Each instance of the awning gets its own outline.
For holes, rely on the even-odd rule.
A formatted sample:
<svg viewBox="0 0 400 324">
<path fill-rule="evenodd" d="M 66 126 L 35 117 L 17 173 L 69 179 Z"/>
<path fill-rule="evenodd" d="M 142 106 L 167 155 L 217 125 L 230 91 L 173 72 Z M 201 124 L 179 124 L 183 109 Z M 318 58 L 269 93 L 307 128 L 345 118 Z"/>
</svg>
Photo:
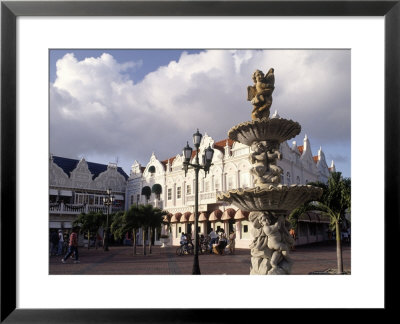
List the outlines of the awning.
<svg viewBox="0 0 400 324">
<path fill-rule="evenodd" d="M 298 221 L 306 222 L 310 222 L 310 216 L 309 218 L 308 214 L 305 213 L 301 215 L 300 216 L 298 219 Z"/>
<path fill-rule="evenodd" d="M 199 215 L 199 217 L 198 221 L 201 222 L 207 221 L 208 217 L 207 218 L 207 213 L 203 212 Z"/>
<path fill-rule="evenodd" d="M 67 196 L 72 197 L 72 191 L 64 190 L 60 190 L 60 194 L 58 195 L 63 196 Z"/>
<path fill-rule="evenodd" d="M 319 215 L 320 219 L 320 223 L 330 223 L 331 221 L 330 222 L 330 218 L 329 216 L 324 214 L 321 214 Z"/>
<path fill-rule="evenodd" d="M 60 229 L 61 227 L 61 222 L 49 222 L 49 227 L 53 229 Z"/>
<path fill-rule="evenodd" d="M 124 196 L 120 195 L 114 195 L 114 198 L 117 200 L 124 200 Z"/>
<path fill-rule="evenodd" d="M 233 208 L 229 208 L 227 209 L 223 212 L 223 214 L 221 220 L 227 220 L 234 219 L 234 217 L 236 212 Z"/>
<path fill-rule="evenodd" d="M 184 223 L 189 222 L 189 217 L 190 219 L 191 212 L 185 212 L 182 216 L 180 220 L 181 223 Z"/>
<path fill-rule="evenodd" d="M 50 189 L 49 191 L 49 195 L 53 195 L 57 196 L 58 194 L 58 190 L 54 189 Z"/>
<path fill-rule="evenodd" d="M 176 223 L 179 222 L 180 219 L 182 215 L 181 213 L 175 213 L 171 218 L 170 222 L 172 223 Z"/>
<path fill-rule="evenodd" d="M 209 221 L 216 221 L 221 219 L 222 215 L 223 214 L 221 210 L 218 209 L 214 211 L 210 214 L 209 219 Z"/>
<path fill-rule="evenodd" d="M 234 219 L 239 220 L 249 219 L 248 218 L 249 212 L 245 211 L 243 211 L 239 209 L 235 214 Z"/>
<path fill-rule="evenodd" d="M 163 222 L 167 223 L 170 222 L 171 218 L 172 219 L 173 216 L 170 212 L 169 214 L 164 216 L 163 218 Z"/>
<path fill-rule="evenodd" d="M 319 217 L 316 213 L 310 212 L 308 214 L 310 218 L 310 221 L 313 222 L 319 222 Z"/>
<path fill-rule="evenodd" d="M 72 223 L 70 222 L 64 222 L 63 227 L 64 228 L 72 228 Z"/>
</svg>

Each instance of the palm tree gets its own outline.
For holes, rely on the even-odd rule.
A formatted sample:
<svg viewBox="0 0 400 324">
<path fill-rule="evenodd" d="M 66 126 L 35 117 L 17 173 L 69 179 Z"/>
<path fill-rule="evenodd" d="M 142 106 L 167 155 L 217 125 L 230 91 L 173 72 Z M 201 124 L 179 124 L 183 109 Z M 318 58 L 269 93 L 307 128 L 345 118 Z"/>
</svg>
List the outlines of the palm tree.
<svg viewBox="0 0 400 324">
<path fill-rule="evenodd" d="M 161 223 L 162 225 L 164 216 L 168 215 L 168 212 L 160 209 L 161 208 L 152 208 L 149 214 L 148 213 L 149 220 L 148 224 L 150 228 L 151 232 L 151 237 L 149 241 L 150 246 L 149 247 L 149 252 L 151 255 L 152 251 L 151 247 L 152 245 L 152 240 L 151 238 L 154 238 L 156 228 L 161 228 Z"/>
<path fill-rule="evenodd" d="M 148 238 L 149 240 L 149 253 L 153 252 L 151 251 L 151 237 L 154 233 L 154 229 L 160 227 L 163 220 L 163 216 L 167 215 L 167 212 L 158 208 L 154 208 L 152 205 L 149 204 L 145 205 L 141 205 L 137 207 L 138 220 L 142 229 L 143 247 L 143 254 L 146 255 L 145 233 L 149 230 L 152 232 Z"/>
<path fill-rule="evenodd" d="M 138 208 L 136 205 L 132 205 L 128 211 L 124 212 L 118 212 L 113 219 L 111 226 L 111 230 L 113 234 L 118 238 L 122 238 L 128 232 L 132 231 L 133 241 L 133 255 L 136 255 L 136 248 L 137 244 L 136 239 L 136 232 L 140 227 L 140 221 L 139 217 Z"/>
<path fill-rule="evenodd" d="M 88 214 L 84 213 L 81 213 L 78 217 L 73 223 L 73 226 L 79 226 L 81 232 L 87 232 L 88 236 L 88 250 L 90 247 L 90 234 L 93 233 L 97 233 L 100 227 L 104 221 L 104 215 L 100 212 L 90 212 Z"/>
<path fill-rule="evenodd" d="M 319 187 L 323 189 L 323 193 L 320 199 L 316 201 L 309 202 L 296 209 L 288 216 L 293 228 L 296 227 L 298 218 L 304 213 L 308 211 L 319 211 L 329 216 L 331 228 L 334 228 L 336 232 L 337 256 L 337 272 L 342 275 L 343 271 L 343 264 L 342 251 L 340 226 L 345 220 L 345 214 L 350 211 L 351 205 L 351 179 L 342 177 L 341 172 L 333 172 L 330 176 L 327 184 L 321 183 L 322 182 L 308 183 L 311 185 Z"/>
</svg>

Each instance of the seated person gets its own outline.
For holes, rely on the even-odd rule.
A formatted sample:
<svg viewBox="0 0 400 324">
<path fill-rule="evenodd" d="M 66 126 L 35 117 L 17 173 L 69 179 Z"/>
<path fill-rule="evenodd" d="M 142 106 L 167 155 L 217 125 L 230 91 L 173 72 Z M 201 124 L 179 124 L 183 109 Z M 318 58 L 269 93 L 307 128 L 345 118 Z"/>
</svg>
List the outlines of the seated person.
<svg viewBox="0 0 400 324">
<path fill-rule="evenodd" d="M 186 245 L 187 243 L 187 238 L 184 232 L 182 232 L 180 239 L 180 244 L 182 245 Z"/>
<path fill-rule="evenodd" d="M 224 252 L 224 250 L 227 245 L 227 239 L 225 234 L 223 232 L 220 236 L 218 243 L 218 244 L 215 245 L 215 252 L 218 254 L 222 255 Z"/>
</svg>

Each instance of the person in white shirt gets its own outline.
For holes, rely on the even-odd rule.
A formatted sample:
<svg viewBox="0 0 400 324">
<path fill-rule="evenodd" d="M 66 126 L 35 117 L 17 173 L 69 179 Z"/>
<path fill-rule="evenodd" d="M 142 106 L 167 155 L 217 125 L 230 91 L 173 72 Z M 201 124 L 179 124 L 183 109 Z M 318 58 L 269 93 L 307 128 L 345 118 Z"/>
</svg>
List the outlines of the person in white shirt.
<svg viewBox="0 0 400 324">
<path fill-rule="evenodd" d="M 180 240 L 180 244 L 183 245 L 187 243 L 187 239 L 185 234 L 186 233 L 182 232 Z"/>
<path fill-rule="evenodd" d="M 60 229 L 58 232 L 59 239 L 58 244 L 58 248 L 57 255 L 62 255 L 63 251 L 62 251 L 63 249 L 64 239 L 62 230 Z"/>
<path fill-rule="evenodd" d="M 209 247 L 210 249 L 210 253 L 212 253 L 213 244 L 217 242 L 218 238 L 218 236 L 214 230 L 215 229 L 211 229 L 211 232 L 209 234 L 210 239 L 211 239 Z"/>
</svg>

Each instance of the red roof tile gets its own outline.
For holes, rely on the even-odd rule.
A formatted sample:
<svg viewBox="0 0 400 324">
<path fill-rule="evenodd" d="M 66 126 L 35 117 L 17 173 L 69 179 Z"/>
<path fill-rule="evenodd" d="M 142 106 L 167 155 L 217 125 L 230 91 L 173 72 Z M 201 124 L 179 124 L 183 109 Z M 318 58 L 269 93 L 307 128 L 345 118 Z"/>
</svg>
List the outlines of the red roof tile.
<svg viewBox="0 0 400 324">
<path fill-rule="evenodd" d="M 226 141 L 228 141 L 228 146 L 231 147 L 232 147 L 232 146 L 234 142 L 234 141 L 228 138 L 229 139 L 225 139 L 214 143 L 214 148 L 222 149 L 222 150 L 224 149 L 226 145 Z"/>
</svg>

